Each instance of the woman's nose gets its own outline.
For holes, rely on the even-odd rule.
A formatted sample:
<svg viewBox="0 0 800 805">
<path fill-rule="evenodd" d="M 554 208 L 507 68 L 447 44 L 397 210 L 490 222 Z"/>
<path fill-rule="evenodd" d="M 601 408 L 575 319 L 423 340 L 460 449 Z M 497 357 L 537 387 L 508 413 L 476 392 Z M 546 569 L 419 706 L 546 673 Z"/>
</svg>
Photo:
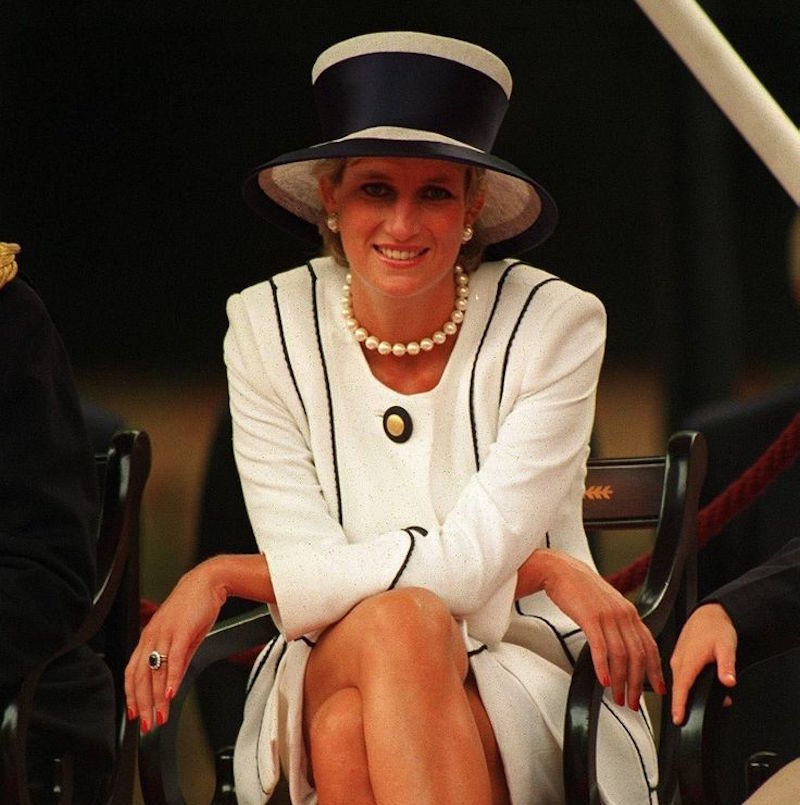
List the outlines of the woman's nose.
<svg viewBox="0 0 800 805">
<path fill-rule="evenodd" d="M 399 241 L 407 240 L 417 233 L 419 229 L 419 209 L 414 200 L 400 198 L 391 207 L 387 219 L 387 229 L 392 236 Z"/>
</svg>

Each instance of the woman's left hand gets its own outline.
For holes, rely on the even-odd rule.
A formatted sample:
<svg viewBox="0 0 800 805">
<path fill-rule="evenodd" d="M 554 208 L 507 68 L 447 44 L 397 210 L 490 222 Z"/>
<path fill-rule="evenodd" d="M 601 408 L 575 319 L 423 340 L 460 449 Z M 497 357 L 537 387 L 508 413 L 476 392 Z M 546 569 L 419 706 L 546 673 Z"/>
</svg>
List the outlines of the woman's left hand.
<svg viewBox="0 0 800 805">
<path fill-rule="evenodd" d="M 588 641 L 597 678 L 606 687 L 611 686 L 616 703 L 638 709 L 645 679 L 649 680 L 653 690 L 664 695 L 666 690 L 658 648 L 652 635 L 641 619 L 634 605 L 585 563 L 567 554 L 549 549 L 541 549 L 533 552 L 519 570 L 516 592 L 518 598 L 543 589 L 551 600 L 582 629 Z"/>
</svg>

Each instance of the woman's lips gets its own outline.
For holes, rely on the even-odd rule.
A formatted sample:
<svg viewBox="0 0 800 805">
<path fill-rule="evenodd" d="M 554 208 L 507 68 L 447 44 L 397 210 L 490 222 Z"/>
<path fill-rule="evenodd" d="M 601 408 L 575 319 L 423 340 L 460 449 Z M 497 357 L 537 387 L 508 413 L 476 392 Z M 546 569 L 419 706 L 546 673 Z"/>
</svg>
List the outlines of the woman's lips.
<svg viewBox="0 0 800 805">
<path fill-rule="evenodd" d="M 428 250 L 424 248 L 416 248 L 412 249 L 381 246 L 374 246 L 375 250 L 382 256 L 390 260 L 397 261 L 411 261 L 423 255 Z"/>
</svg>

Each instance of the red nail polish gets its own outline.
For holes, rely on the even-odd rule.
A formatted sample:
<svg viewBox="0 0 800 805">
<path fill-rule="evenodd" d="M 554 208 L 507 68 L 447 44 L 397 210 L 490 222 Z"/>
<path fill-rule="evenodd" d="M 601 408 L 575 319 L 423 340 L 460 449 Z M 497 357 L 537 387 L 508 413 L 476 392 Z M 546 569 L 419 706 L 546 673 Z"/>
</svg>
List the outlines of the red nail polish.
<svg viewBox="0 0 800 805">
<path fill-rule="evenodd" d="M 603 687 L 609 687 L 610 683 L 610 679 L 607 675 L 603 677 L 602 682 Z"/>
<path fill-rule="evenodd" d="M 164 717 L 162 713 L 160 711 L 156 711 L 156 722 L 158 726 L 159 726 L 163 725 L 164 721 Z"/>
<path fill-rule="evenodd" d="M 127 710 L 127 717 L 130 722 L 136 718 L 136 714 L 132 707 L 128 707 Z"/>
<path fill-rule="evenodd" d="M 166 692 L 166 697 L 168 701 L 171 701 L 174 697 L 174 689 L 171 687 L 169 687 Z"/>
<path fill-rule="evenodd" d="M 149 724 L 147 720 L 143 719 L 142 719 L 140 723 L 140 730 L 142 734 L 146 734 L 149 730 Z"/>
</svg>

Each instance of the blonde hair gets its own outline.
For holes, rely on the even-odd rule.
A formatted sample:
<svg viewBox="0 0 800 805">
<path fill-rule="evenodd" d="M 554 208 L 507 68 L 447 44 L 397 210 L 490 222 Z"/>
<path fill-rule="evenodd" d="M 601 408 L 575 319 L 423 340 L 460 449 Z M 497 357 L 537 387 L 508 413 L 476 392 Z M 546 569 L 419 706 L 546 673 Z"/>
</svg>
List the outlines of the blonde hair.
<svg viewBox="0 0 800 805">
<path fill-rule="evenodd" d="M 474 235 L 470 241 L 462 245 L 458 262 L 466 271 L 472 271 L 480 265 L 486 245 L 481 236 L 480 215 L 473 224 Z M 342 246 L 340 234 L 331 231 L 327 225 L 327 213 L 323 207 L 317 225 L 323 243 L 322 254 L 333 257 L 337 263 L 345 267 L 349 265 Z M 317 161 L 312 168 L 312 175 L 319 179 L 326 178 L 335 186 L 340 185 L 348 158 L 331 158 Z M 468 207 L 479 195 L 487 191 L 486 169 L 471 165 L 466 165 L 465 178 L 465 200 Z"/>
</svg>

